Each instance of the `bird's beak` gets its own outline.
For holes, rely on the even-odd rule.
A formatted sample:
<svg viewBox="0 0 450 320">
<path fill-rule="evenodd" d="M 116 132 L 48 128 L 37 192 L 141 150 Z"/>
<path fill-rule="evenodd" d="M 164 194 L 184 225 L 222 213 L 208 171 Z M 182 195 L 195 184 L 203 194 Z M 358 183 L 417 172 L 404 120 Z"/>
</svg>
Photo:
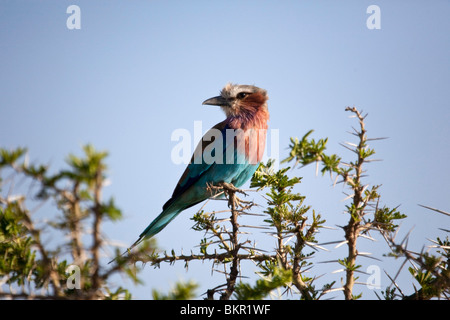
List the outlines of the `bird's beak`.
<svg viewBox="0 0 450 320">
<path fill-rule="evenodd" d="M 217 96 L 206 100 L 201 104 L 206 105 L 224 106 L 229 106 L 229 101 L 221 96 Z"/>
</svg>

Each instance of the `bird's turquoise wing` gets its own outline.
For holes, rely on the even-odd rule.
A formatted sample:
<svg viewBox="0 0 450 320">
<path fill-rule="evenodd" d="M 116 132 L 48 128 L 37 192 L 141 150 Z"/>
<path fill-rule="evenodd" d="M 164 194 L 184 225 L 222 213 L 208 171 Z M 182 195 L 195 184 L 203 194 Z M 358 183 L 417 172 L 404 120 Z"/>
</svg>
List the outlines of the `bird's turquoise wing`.
<svg viewBox="0 0 450 320">
<path fill-rule="evenodd" d="M 203 155 L 206 149 L 212 150 L 210 156 L 215 156 L 216 147 L 221 146 L 225 154 L 226 147 L 225 140 L 225 133 L 227 128 L 226 121 L 219 123 L 209 130 L 198 144 L 196 148 L 189 164 L 182 175 L 177 184 L 170 199 L 163 205 L 163 211 L 182 195 L 191 187 L 207 176 L 208 179 L 211 175 L 211 173 L 207 174 L 211 169 L 215 172 L 214 167 L 217 164 L 213 162 L 203 161 Z M 204 138 L 214 129 L 216 133 L 220 132 L 222 139 L 221 143 L 215 139 L 211 139 L 212 141 Z M 202 200 L 190 205 L 191 206 L 196 204 Z M 200 155 L 201 158 L 194 158 Z"/>
</svg>

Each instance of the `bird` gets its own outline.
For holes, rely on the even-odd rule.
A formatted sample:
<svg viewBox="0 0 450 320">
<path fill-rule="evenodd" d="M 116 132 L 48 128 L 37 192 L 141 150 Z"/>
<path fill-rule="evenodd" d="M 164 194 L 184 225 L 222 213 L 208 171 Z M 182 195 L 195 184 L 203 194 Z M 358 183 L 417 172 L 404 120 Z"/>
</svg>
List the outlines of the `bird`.
<svg viewBox="0 0 450 320">
<path fill-rule="evenodd" d="M 267 104 L 268 96 L 266 90 L 252 85 L 243 85 L 227 83 L 221 91 L 219 95 L 203 101 L 202 105 L 211 105 L 218 106 L 224 111 L 226 119 L 208 130 L 198 144 L 190 161 L 175 188 L 171 197 L 162 207 L 162 211 L 144 230 L 128 250 L 132 249 L 144 240 L 153 237 L 169 224 L 175 217 L 183 211 L 211 197 L 211 190 L 207 186 L 223 184 L 230 184 L 236 188 L 239 188 L 252 177 L 262 159 L 266 142 L 266 134 L 268 129 L 269 113 Z"/>
</svg>

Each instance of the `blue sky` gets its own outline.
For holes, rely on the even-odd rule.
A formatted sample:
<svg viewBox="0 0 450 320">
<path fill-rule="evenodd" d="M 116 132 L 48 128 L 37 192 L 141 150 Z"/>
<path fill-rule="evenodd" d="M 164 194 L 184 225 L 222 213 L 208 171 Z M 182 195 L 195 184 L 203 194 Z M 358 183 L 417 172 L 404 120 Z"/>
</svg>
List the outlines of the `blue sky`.
<svg viewBox="0 0 450 320">
<path fill-rule="evenodd" d="M 227 82 L 256 85 L 269 91 L 270 129 L 279 130 L 279 152 L 281 159 L 286 156 L 290 137 L 300 137 L 313 128 L 315 138 L 329 137 L 329 152 L 352 156 L 338 144 L 353 139 L 347 132 L 357 125 L 344 110 L 346 106 L 356 106 L 368 113 L 367 126 L 369 137 L 390 137 L 372 144 L 382 161 L 369 164 L 367 183 L 383 185 L 380 191 L 385 205 L 398 208 L 410 217 L 401 226 L 404 235 L 413 228 L 411 244 L 419 251 L 429 238 L 446 236 L 436 228 L 448 226 L 449 218 L 418 207 L 418 203 L 450 211 L 449 189 L 450 127 L 449 85 L 450 81 L 450 2 L 445 0 L 425 1 L 89 1 L 2 1 L 0 8 L 0 146 L 8 148 L 27 146 L 31 161 L 48 163 L 56 170 L 65 166 L 64 160 L 68 153 L 80 154 L 82 144 L 91 143 L 98 149 L 109 151 L 108 165 L 111 184 L 106 191 L 115 198 L 126 217 L 120 223 L 104 225 L 104 231 L 112 238 L 129 245 L 160 211 L 161 207 L 170 196 L 185 166 L 172 163 L 171 152 L 176 143 L 170 139 L 173 131 L 182 128 L 193 132 L 195 121 L 201 121 L 204 131 L 225 118 L 219 108 L 201 105 L 202 101 L 217 94 Z M 315 176 L 313 167 L 292 171 L 304 178 L 299 190 L 331 226 L 346 224 L 342 187 L 332 187 L 328 177 Z M 132 289 L 137 298 L 150 299 L 152 287 L 166 292 L 177 280 L 201 279 L 201 289 L 218 285 L 223 279 L 217 275 L 210 279 L 210 266 L 191 266 L 187 273 L 181 264 L 156 270 L 147 267 L 144 273 L 145 285 Z M 156 237 L 161 248 L 188 251 L 200 241 L 201 235 L 190 229 L 195 207 L 182 214 Z M 66 26 L 67 6 L 77 4 L 81 11 L 81 30 L 69 30 Z M 381 10 L 381 30 L 367 29 L 367 6 L 377 4 Z M 381 242 L 360 244 L 380 258 L 388 250 L 387 246 Z M 395 273 L 398 263 L 392 259 L 380 264 L 381 268 Z M 339 231 L 324 235 L 323 242 L 341 239 Z M 390 281 L 382 278 L 383 291 Z M 344 256 L 345 250 L 341 247 L 338 257 Z M 365 298 L 375 298 L 370 290 Z M 375 261 L 360 261 L 369 265 Z"/>
</svg>

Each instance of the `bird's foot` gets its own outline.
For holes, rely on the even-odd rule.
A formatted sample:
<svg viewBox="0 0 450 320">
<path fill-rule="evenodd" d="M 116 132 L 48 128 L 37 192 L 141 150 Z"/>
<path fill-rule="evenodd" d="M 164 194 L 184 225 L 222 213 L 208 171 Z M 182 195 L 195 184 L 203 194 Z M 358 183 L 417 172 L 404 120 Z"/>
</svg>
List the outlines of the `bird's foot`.
<svg viewBox="0 0 450 320">
<path fill-rule="evenodd" d="M 223 182 L 218 185 L 223 189 L 223 190 L 227 192 L 240 193 L 246 195 L 244 196 L 248 196 L 249 195 L 242 190 L 243 189 L 236 188 L 233 184 L 225 182 Z"/>
<path fill-rule="evenodd" d="M 225 194 L 228 199 L 228 206 L 236 208 L 251 204 L 251 202 L 242 200 L 236 196 L 236 193 L 240 193 L 246 196 L 248 196 L 248 194 L 244 191 L 240 189 L 235 187 L 232 183 L 222 182 L 217 185 L 214 185 L 210 184 L 207 186 L 210 191 L 214 191 L 215 192 L 214 197 L 222 193 L 226 193 Z"/>
<path fill-rule="evenodd" d="M 207 184 L 207 190 L 213 194 L 213 196 L 217 196 L 219 193 L 223 192 L 227 194 L 228 195 L 231 193 L 240 193 L 246 195 L 244 196 L 248 196 L 248 194 L 244 191 L 240 189 L 235 187 L 233 184 L 225 182 L 221 182 L 217 185 L 215 185 L 208 183 Z M 214 195 L 213 193 L 214 190 Z"/>
<path fill-rule="evenodd" d="M 228 205 L 230 208 L 234 208 L 243 207 L 243 204 L 249 204 L 250 202 L 245 201 L 241 199 L 236 196 L 236 193 L 240 193 L 246 195 L 244 196 L 249 196 L 244 191 L 240 189 L 235 187 L 234 185 L 230 183 L 222 182 L 220 186 L 227 196 L 228 198 Z"/>
</svg>

